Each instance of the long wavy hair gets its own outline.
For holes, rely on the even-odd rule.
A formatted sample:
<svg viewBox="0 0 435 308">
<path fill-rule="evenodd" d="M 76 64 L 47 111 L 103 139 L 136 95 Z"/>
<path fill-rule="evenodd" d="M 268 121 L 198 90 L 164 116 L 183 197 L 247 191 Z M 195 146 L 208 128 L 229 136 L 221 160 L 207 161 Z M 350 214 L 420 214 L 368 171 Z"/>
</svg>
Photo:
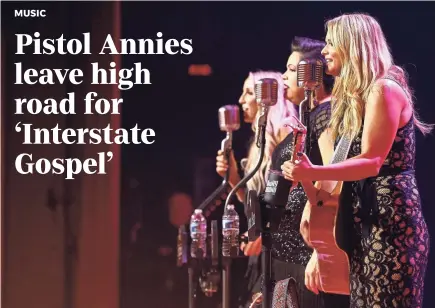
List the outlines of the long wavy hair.
<svg viewBox="0 0 435 308">
<path fill-rule="evenodd" d="M 255 174 L 247 183 L 248 190 L 255 190 L 258 192 L 264 191 L 266 181 L 267 171 L 270 167 L 271 161 L 271 156 L 276 146 L 285 138 L 285 134 L 283 132 L 283 125 L 289 121 L 293 115 L 297 116 L 297 110 L 293 104 L 285 100 L 284 95 L 284 86 L 281 73 L 270 71 L 259 71 L 255 72 L 250 72 L 248 78 L 251 80 L 253 89 L 257 81 L 264 78 L 275 78 L 278 82 L 278 99 L 277 104 L 269 108 L 266 130 L 266 139 L 265 154 L 259 170 Z M 255 137 L 250 146 L 244 168 L 245 173 L 247 173 L 254 168 L 259 158 L 260 150 L 256 144 L 256 139 Z M 256 123 L 257 119 L 260 114 L 260 109 L 256 113 L 256 118 L 252 125 L 252 129 L 256 136 L 257 130 Z"/>
<path fill-rule="evenodd" d="M 394 64 L 390 50 L 383 32 L 376 19 L 366 14 L 345 14 L 325 22 L 329 38 L 342 62 L 341 75 L 336 77 L 332 93 L 333 98 L 331 119 L 330 123 L 332 131 L 334 137 L 345 134 L 354 137 L 358 134 L 362 126 L 365 109 L 365 103 L 377 80 L 389 76 L 401 85 L 409 99 L 410 105 L 414 108 L 412 92 L 408 84 L 407 76 L 404 70 Z M 418 115 L 414 109 L 413 116 L 415 124 L 423 134 L 429 133 L 433 127 L 419 120 Z"/>
</svg>

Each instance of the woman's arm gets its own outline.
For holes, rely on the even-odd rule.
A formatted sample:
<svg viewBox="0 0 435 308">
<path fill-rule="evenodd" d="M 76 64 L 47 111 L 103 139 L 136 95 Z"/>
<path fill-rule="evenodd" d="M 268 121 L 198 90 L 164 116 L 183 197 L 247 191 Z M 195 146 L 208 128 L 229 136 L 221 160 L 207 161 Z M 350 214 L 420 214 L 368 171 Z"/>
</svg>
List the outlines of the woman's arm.
<svg viewBox="0 0 435 308">
<path fill-rule="evenodd" d="M 407 101 L 407 99 L 402 89 L 395 82 L 385 79 L 381 79 L 376 84 L 369 96 L 366 104 L 364 126 L 362 138 L 362 149 L 361 154 L 345 161 L 338 163 L 325 166 L 313 166 L 305 156 L 301 157 L 301 163 L 293 166 L 289 165 L 286 172 L 290 178 L 298 180 L 324 180 L 353 181 L 377 175 L 391 148 L 399 126 L 402 111 Z"/>
</svg>

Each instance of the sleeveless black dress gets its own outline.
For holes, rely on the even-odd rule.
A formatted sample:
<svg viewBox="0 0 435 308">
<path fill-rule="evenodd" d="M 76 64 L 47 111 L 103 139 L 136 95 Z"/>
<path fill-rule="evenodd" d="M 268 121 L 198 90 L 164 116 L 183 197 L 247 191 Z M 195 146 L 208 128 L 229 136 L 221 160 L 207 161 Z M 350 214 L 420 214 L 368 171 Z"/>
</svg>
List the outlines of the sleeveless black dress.
<svg viewBox="0 0 435 308">
<path fill-rule="evenodd" d="M 305 268 L 312 254 L 312 249 L 306 245 L 299 231 L 300 222 L 307 198 L 300 183 L 291 193 L 288 198 L 285 211 L 281 217 L 276 232 L 272 234 L 272 251 L 273 279 L 277 281 L 292 277 L 296 280 L 296 285 L 298 296 L 299 308 L 349 308 L 349 296 L 323 294 L 317 295 L 310 291 L 305 287 L 304 280 Z M 328 125 L 331 111 L 330 102 L 324 102 L 311 110 L 309 118 L 309 134 L 306 139 L 307 147 L 307 154 L 313 163 L 319 165 L 323 164 L 318 144 L 318 139 Z M 275 149 L 272 155 L 272 169 L 279 171 L 282 164 L 289 159 L 293 149 L 293 135 L 291 132 Z"/>
<path fill-rule="evenodd" d="M 371 307 L 375 308 L 404 307 L 422 308 L 424 279 L 428 259 L 429 245 L 429 236 L 427 227 L 422 213 L 419 193 L 414 172 L 415 160 L 415 129 L 413 117 L 407 124 L 398 130 L 390 151 L 382 167 L 378 176 L 356 182 L 345 182 L 342 193 L 344 197 L 340 204 L 341 208 L 351 208 L 353 217 L 354 243 L 350 253 L 351 257 L 351 307 Z M 360 133 L 352 142 L 348 158 L 361 154 L 361 146 L 362 128 Z"/>
</svg>

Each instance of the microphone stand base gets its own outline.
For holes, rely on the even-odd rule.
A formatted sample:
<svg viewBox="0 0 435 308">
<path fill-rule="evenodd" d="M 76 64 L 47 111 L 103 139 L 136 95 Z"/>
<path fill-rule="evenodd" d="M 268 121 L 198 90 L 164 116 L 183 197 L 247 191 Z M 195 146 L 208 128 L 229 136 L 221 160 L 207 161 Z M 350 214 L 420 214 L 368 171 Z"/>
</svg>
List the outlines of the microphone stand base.
<svg viewBox="0 0 435 308">
<path fill-rule="evenodd" d="M 232 261 L 230 257 L 222 257 L 222 308 L 230 308 L 230 273 L 231 265 Z"/>
<path fill-rule="evenodd" d="M 271 255 L 272 238 L 270 232 L 266 231 L 267 232 L 261 232 L 262 246 L 261 264 L 263 281 L 262 290 L 262 308 L 271 308 L 273 287 L 272 283 L 271 266 L 272 268 Z"/>
<path fill-rule="evenodd" d="M 195 280 L 198 276 L 197 273 L 198 261 L 193 258 L 189 260 L 188 275 L 188 287 L 189 291 L 188 306 L 190 308 L 196 308 L 196 296 L 197 284 Z"/>
</svg>

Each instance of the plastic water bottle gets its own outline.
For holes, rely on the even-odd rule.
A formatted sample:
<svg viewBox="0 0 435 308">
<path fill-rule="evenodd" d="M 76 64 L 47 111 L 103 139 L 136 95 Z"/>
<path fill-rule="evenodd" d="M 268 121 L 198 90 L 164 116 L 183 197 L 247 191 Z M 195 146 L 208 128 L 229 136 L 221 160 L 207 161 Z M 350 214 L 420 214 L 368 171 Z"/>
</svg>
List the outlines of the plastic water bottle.
<svg viewBox="0 0 435 308">
<path fill-rule="evenodd" d="M 238 255 L 239 243 L 238 236 L 239 238 L 239 216 L 234 207 L 234 205 L 228 205 L 224 213 L 222 220 L 222 231 L 223 237 L 222 252 L 223 256 L 230 257 L 234 257 Z"/>
<path fill-rule="evenodd" d="M 201 209 L 196 209 L 191 217 L 190 226 L 190 233 L 192 241 L 191 244 L 191 258 L 204 258 L 206 254 L 206 249 L 207 227 L 207 223 Z"/>
</svg>

